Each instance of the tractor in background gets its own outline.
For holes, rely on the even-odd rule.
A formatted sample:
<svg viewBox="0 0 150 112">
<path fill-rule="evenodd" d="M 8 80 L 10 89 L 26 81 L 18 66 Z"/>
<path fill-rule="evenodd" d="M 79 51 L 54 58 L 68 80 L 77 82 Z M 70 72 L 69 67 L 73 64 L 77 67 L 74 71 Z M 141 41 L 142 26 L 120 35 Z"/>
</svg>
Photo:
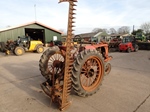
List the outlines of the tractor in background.
<svg viewBox="0 0 150 112">
<path fill-rule="evenodd" d="M 52 102 L 54 102 L 58 104 L 60 110 L 63 110 L 67 108 L 71 103 L 69 98 L 71 91 L 72 87 L 78 96 L 86 97 L 90 96 L 94 94 L 98 91 L 104 77 L 104 75 L 109 74 L 109 73 L 111 69 L 111 65 L 109 62 L 112 58 L 108 53 L 108 44 L 104 42 L 96 43 L 90 42 L 78 45 L 75 45 L 73 41 L 73 33 L 72 33 L 74 25 L 72 24 L 74 23 L 73 19 L 76 17 L 72 16 L 75 14 L 74 10 L 76 9 L 73 7 L 77 5 L 74 3 L 78 1 L 76 0 L 60 0 L 60 2 L 69 2 L 68 26 L 67 37 L 64 44 L 57 46 L 55 46 L 51 47 L 44 52 L 41 56 L 40 60 L 39 61 L 39 68 L 43 77 L 45 77 L 46 81 L 41 84 L 41 87 L 47 96 L 51 98 Z"/>
<path fill-rule="evenodd" d="M 114 38 L 110 40 L 109 45 L 109 51 L 119 51 L 119 45 L 122 41 L 122 39 L 120 38 Z"/>
<path fill-rule="evenodd" d="M 140 32 L 137 32 L 135 36 L 136 40 L 140 42 L 146 42 L 146 35 L 145 37 L 144 33 Z"/>
<path fill-rule="evenodd" d="M 139 49 L 144 50 L 150 50 L 150 36 L 149 35 L 145 36 L 144 33 L 140 32 L 136 33 L 136 37 L 135 35 L 137 42 L 137 43 L 139 47 Z"/>
<path fill-rule="evenodd" d="M 43 43 L 40 41 L 34 40 L 28 41 L 28 39 L 23 37 L 18 37 L 18 40 L 14 41 L 10 40 L 7 41 L 5 47 L 5 54 L 7 55 L 11 53 L 11 52 L 18 56 L 20 56 L 24 54 L 24 53 L 29 51 L 31 52 L 36 51 L 38 53 L 42 53 L 44 50 Z"/>
<path fill-rule="evenodd" d="M 137 52 L 139 48 L 137 44 L 136 45 L 136 41 L 135 37 L 130 36 L 126 36 L 125 38 L 124 36 L 122 41 L 119 45 L 119 50 L 120 52 L 125 51 L 129 53 L 132 51 L 133 51 Z"/>
</svg>

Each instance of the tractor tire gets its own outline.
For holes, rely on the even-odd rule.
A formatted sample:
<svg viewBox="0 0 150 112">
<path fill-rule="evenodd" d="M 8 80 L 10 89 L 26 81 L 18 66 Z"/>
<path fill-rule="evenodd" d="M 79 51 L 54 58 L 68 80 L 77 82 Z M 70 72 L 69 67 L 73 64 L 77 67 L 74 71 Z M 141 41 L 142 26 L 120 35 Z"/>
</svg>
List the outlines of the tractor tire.
<svg viewBox="0 0 150 112">
<path fill-rule="evenodd" d="M 129 49 L 128 47 L 127 52 L 130 53 L 131 51 L 130 47 Z"/>
<path fill-rule="evenodd" d="M 110 63 L 106 63 L 105 66 L 105 75 L 108 75 L 110 73 L 111 69 L 111 64 Z"/>
<path fill-rule="evenodd" d="M 5 52 L 6 48 L 5 42 L 0 42 L 0 50 L 1 52 Z"/>
<path fill-rule="evenodd" d="M 20 56 L 24 54 L 25 52 L 25 50 L 21 47 L 16 47 L 14 50 L 14 54 L 18 56 Z"/>
<path fill-rule="evenodd" d="M 41 45 L 39 45 L 36 50 L 37 53 L 42 53 L 44 51 L 44 47 Z"/>
<path fill-rule="evenodd" d="M 100 86 L 103 79 L 103 78 L 105 71 L 104 59 L 103 59 L 101 54 L 95 50 L 85 50 L 81 52 L 76 59 L 76 60 L 73 65 L 72 74 L 72 85 L 75 92 L 80 96 L 85 97 L 90 96 L 94 94 L 99 90 L 99 86 Z"/>
<path fill-rule="evenodd" d="M 58 54 L 63 62 L 65 60 L 61 58 L 65 58 L 63 57 L 62 56 L 60 52 L 59 53 L 59 48 L 57 47 L 52 47 L 48 49 L 42 54 L 42 55 L 39 61 L 39 69 L 41 72 L 41 73 L 43 76 L 44 77 L 47 79 L 50 79 L 50 77 L 52 74 L 50 69 L 52 68 L 48 67 L 49 65 L 49 61 L 52 60 L 54 61 L 55 58 L 54 57 L 55 54 Z M 52 59 L 49 58 L 53 57 L 52 58 Z M 51 66 L 53 66 L 52 64 Z"/>
<path fill-rule="evenodd" d="M 139 48 L 139 46 L 137 45 L 135 45 L 135 50 L 133 51 L 137 52 Z"/>
</svg>

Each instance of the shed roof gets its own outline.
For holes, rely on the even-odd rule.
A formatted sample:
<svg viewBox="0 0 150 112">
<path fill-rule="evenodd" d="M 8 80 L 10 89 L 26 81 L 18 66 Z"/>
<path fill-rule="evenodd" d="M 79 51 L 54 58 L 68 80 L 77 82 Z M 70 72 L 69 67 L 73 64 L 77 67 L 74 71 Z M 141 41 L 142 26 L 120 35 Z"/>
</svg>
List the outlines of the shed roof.
<svg viewBox="0 0 150 112">
<path fill-rule="evenodd" d="M 62 32 L 57 30 L 53 28 L 48 26 L 36 21 L 32 22 L 31 22 L 24 24 L 13 27 L 9 27 L 4 29 L 0 29 L 0 33 L 1 32 L 14 29 L 18 28 L 29 25 L 34 24 L 36 24 L 44 27 L 59 33 L 62 34 Z"/>
<path fill-rule="evenodd" d="M 114 36 L 129 36 L 131 34 L 126 33 L 128 34 L 113 34 L 109 35 L 113 37 Z"/>
<path fill-rule="evenodd" d="M 95 35 L 94 36 L 94 37 L 103 36 L 107 36 L 109 35 L 105 32 L 99 32 Z"/>
<path fill-rule="evenodd" d="M 86 33 L 75 35 L 78 36 L 79 36 L 83 38 L 88 38 L 95 37 L 93 36 L 97 33 L 92 33 L 94 32 L 90 33 Z"/>
</svg>

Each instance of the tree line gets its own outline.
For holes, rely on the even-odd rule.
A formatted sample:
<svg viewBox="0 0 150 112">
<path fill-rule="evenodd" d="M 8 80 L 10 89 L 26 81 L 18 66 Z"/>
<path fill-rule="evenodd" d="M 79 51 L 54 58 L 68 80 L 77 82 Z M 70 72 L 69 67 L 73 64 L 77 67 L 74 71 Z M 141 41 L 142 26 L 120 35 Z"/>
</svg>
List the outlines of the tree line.
<svg viewBox="0 0 150 112">
<path fill-rule="evenodd" d="M 129 34 L 130 32 L 130 30 L 132 35 L 133 33 L 133 35 L 137 32 L 141 32 L 145 34 L 146 35 L 150 35 L 150 22 L 146 22 L 142 24 L 141 23 L 140 29 L 134 30 L 134 25 L 132 31 L 131 31 L 130 27 L 128 26 L 123 26 L 117 29 L 117 30 L 114 28 L 107 29 L 103 28 L 95 28 L 91 31 L 96 33 L 99 32 L 105 32 L 111 34 Z"/>
</svg>

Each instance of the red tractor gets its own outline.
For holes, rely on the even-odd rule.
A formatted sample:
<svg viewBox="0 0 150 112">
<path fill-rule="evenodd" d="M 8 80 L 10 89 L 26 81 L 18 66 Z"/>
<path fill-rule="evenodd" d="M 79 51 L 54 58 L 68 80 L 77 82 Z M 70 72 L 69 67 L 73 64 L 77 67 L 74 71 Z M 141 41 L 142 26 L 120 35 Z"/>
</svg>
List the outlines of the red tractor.
<svg viewBox="0 0 150 112">
<path fill-rule="evenodd" d="M 138 46 L 136 43 L 136 42 L 135 38 L 130 36 L 125 36 L 127 37 L 124 37 L 122 41 L 119 45 L 119 50 L 120 52 L 125 51 L 129 52 L 128 53 L 132 51 L 133 51 L 137 52 L 139 47 Z"/>
<path fill-rule="evenodd" d="M 60 0 L 60 2 L 69 2 L 68 26 L 67 37 L 65 43 L 61 45 L 55 46 L 52 47 L 46 50 L 41 57 L 39 63 L 39 68 L 41 72 L 41 74 L 45 77 L 46 81 L 41 84 L 41 86 L 44 92 L 51 98 L 52 102 L 56 102 L 58 105 L 60 110 L 64 110 L 71 104 L 69 96 L 73 87 L 74 90 L 79 96 L 86 97 L 90 96 L 94 94 L 99 90 L 99 86 L 101 85 L 104 75 L 109 73 L 111 69 L 111 66 L 109 62 L 110 61 L 112 57 L 108 55 L 108 44 L 104 42 L 99 43 L 89 42 L 85 44 L 85 43 L 80 42 L 80 45 L 72 41 L 73 39 L 73 35 L 72 31 L 73 31 L 74 16 L 75 12 L 74 12 L 76 4 L 77 0 Z"/>
</svg>

